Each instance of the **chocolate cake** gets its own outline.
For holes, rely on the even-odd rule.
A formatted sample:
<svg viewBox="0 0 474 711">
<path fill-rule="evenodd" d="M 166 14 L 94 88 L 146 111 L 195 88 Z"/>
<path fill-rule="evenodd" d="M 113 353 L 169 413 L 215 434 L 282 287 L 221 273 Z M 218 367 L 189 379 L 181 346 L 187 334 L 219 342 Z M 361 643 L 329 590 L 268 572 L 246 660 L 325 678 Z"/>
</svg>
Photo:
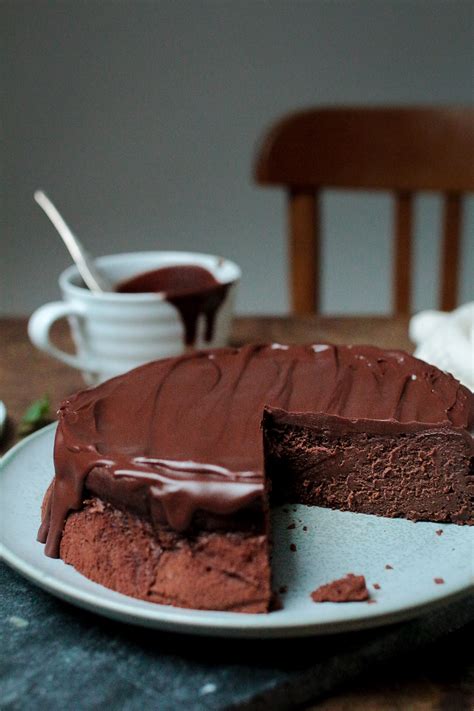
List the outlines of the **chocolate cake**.
<svg viewBox="0 0 474 711">
<path fill-rule="evenodd" d="M 91 579 L 120 592 L 149 601 L 199 609 L 263 612 L 269 609 L 271 598 L 268 503 L 271 482 L 271 500 L 303 503 L 385 516 L 465 524 L 473 524 L 473 442 L 468 430 L 474 420 L 474 396 L 453 377 L 402 352 L 363 347 L 321 345 L 289 346 L 274 344 L 200 352 L 151 363 L 70 397 L 61 406 L 54 454 L 56 475 L 45 497 L 39 538 L 49 556 L 58 556 Z"/>
</svg>

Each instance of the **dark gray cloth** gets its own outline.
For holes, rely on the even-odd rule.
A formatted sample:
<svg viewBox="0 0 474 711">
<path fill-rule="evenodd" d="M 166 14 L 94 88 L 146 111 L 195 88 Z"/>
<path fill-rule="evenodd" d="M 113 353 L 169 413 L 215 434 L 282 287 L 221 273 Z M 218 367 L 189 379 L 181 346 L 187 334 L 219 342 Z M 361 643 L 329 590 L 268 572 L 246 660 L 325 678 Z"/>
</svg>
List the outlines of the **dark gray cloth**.
<svg viewBox="0 0 474 711">
<path fill-rule="evenodd" d="M 363 632 L 290 640 L 234 640 L 204 638 L 167 633 L 121 624 L 81 610 L 59 600 L 35 587 L 4 565 L 0 563 L 0 709 L 50 710 L 106 708 L 145 711 L 156 709 L 163 711 L 236 708 L 273 710 L 291 708 L 334 690 L 378 666 L 420 649 L 474 620 L 474 599 L 465 598 L 411 621 Z"/>
</svg>

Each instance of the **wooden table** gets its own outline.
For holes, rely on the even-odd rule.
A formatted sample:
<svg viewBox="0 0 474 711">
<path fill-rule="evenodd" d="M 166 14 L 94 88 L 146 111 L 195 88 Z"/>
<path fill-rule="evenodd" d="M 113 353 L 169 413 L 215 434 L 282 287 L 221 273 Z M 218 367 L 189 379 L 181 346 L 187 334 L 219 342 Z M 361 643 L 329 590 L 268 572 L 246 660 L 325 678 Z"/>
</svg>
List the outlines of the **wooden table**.
<svg viewBox="0 0 474 711">
<path fill-rule="evenodd" d="M 423 711 L 446 710 L 460 711 L 474 708 L 474 664 L 468 650 L 472 648 L 473 629 L 471 625 L 452 636 L 442 644 L 433 645 L 416 664 L 405 664 L 403 659 L 397 669 L 391 668 L 378 675 L 377 679 L 364 680 L 330 699 L 323 700 L 311 708 L 328 711 L 371 711 L 387 709 L 411 709 Z M 48 393 L 55 408 L 63 398 L 83 385 L 80 374 L 39 352 L 29 343 L 26 330 L 26 319 L 0 319 L 0 397 L 5 403 L 11 420 L 6 439 L 2 443 L 4 450 L 16 440 L 16 425 L 30 402 Z M 402 318 L 370 317 L 300 317 L 296 318 L 242 317 L 235 320 L 232 342 L 238 344 L 253 341 L 264 341 L 302 343 L 306 342 L 371 343 L 385 347 L 412 350 L 407 334 L 407 320 Z M 57 324 L 54 333 L 55 339 L 62 348 L 70 345 L 65 324 Z"/>
</svg>

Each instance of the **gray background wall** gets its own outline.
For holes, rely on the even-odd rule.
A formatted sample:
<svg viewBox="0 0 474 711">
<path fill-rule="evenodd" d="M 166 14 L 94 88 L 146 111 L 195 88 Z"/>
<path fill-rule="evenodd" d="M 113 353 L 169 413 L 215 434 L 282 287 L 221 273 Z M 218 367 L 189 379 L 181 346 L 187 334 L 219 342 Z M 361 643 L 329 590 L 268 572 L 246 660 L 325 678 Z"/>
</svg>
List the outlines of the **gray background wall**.
<svg viewBox="0 0 474 711">
<path fill-rule="evenodd" d="M 70 263 L 65 251 L 31 196 L 41 186 L 53 197 L 71 225 L 95 254 L 141 249 L 171 248 L 218 252 L 235 259 L 245 270 L 238 306 L 240 312 L 278 313 L 286 310 L 284 197 L 281 192 L 252 186 L 251 168 L 255 145 L 264 128 L 278 115 L 301 106 L 335 104 L 473 103 L 474 97 L 474 2 L 458 0 L 312 0 L 219 0 L 94 1 L 6 0 L 0 1 L 2 105 L 2 168 L 0 308 L 5 313 L 25 313 L 57 295 L 56 274 Z M 356 198 L 353 194 L 329 193 L 324 204 L 325 221 L 323 307 L 326 312 L 383 312 L 389 310 L 390 202 L 386 196 Z M 427 195 L 418 202 L 416 234 L 416 308 L 433 306 L 436 286 L 439 201 Z M 469 278 L 474 271 L 474 204 L 470 199 L 466 216 L 461 301 L 474 298 Z"/>
</svg>

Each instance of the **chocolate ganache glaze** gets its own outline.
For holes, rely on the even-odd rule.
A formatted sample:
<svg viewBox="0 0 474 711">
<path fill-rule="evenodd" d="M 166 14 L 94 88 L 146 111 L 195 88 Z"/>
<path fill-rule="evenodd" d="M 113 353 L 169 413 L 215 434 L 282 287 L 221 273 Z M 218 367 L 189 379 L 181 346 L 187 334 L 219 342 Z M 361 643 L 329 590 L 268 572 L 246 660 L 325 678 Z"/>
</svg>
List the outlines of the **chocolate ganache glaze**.
<svg viewBox="0 0 474 711">
<path fill-rule="evenodd" d="M 197 321 L 200 314 L 204 315 L 206 322 L 205 339 L 207 343 L 212 340 L 216 315 L 219 308 L 225 299 L 229 287 L 229 283 L 222 283 L 216 280 L 211 272 L 202 267 L 194 265 L 176 265 L 161 268 L 139 274 L 118 284 L 116 291 L 121 293 L 163 292 L 168 302 L 174 305 L 179 312 L 185 329 L 185 341 L 187 345 L 191 345 L 195 342 Z"/>
<path fill-rule="evenodd" d="M 453 377 L 401 351 L 387 351 L 369 346 L 334 346 L 330 345 L 288 346 L 273 344 L 192 353 L 147 364 L 89 390 L 81 391 L 62 404 L 55 445 L 55 477 L 38 538 L 46 544 L 46 555 L 57 557 L 64 523 L 69 511 L 80 509 L 87 494 L 136 511 L 151 511 L 153 517 L 179 531 L 186 531 L 198 511 L 225 517 L 265 503 L 264 467 L 261 424 L 263 413 L 285 413 L 286 421 L 311 422 L 320 417 L 324 427 L 388 434 L 417 432 L 421 429 L 455 432 L 472 452 L 472 440 L 467 431 L 474 418 L 474 396 Z"/>
</svg>

